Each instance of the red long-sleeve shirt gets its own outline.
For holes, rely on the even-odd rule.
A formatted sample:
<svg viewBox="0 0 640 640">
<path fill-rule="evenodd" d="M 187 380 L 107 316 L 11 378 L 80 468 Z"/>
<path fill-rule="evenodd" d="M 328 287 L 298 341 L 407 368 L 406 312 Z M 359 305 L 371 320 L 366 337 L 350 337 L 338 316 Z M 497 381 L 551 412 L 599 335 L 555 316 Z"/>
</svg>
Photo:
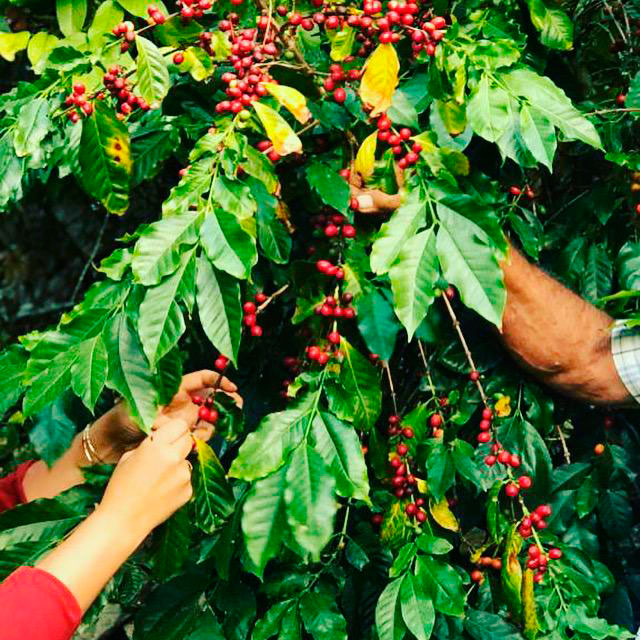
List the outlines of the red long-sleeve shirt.
<svg viewBox="0 0 640 640">
<path fill-rule="evenodd" d="M 70 640 L 82 617 L 82 612 L 75 598 L 66 586 L 51 574 L 33 567 L 20 567 L 9 576 L 0 586 L 0 640 Z M 23 486 L 23 480 L 28 468 L 34 463 L 30 461 L 22 464 L 12 474 L 0 479 L 0 513 L 26 501 Z"/>
</svg>

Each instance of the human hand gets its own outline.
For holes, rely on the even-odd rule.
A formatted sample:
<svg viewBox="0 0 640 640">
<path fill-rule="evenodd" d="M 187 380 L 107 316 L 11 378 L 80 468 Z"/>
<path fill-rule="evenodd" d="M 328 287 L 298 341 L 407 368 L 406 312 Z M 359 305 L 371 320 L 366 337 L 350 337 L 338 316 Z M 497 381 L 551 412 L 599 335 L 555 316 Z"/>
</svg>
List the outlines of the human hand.
<svg viewBox="0 0 640 640">
<path fill-rule="evenodd" d="M 375 215 L 378 214 L 387 214 L 391 213 L 401 206 L 403 198 L 401 193 L 393 194 L 388 194 L 381 190 L 377 189 L 369 189 L 365 187 L 362 177 L 352 168 L 349 179 L 351 190 L 351 197 L 358 201 L 358 213 Z M 396 182 L 401 189 L 405 181 L 402 172 L 394 163 L 394 168 L 396 176 Z"/>
<path fill-rule="evenodd" d="M 217 389 L 233 398 L 238 406 L 242 407 L 242 399 L 236 392 L 238 387 L 226 378 L 211 370 L 201 370 L 184 375 L 178 391 L 168 405 L 159 408 L 158 418 L 180 419 L 186 421 L 196 438 L 207 440 L 213 435 L 214 426 L 198 420 L 198 406 L 194 405 L 191 397 L 211 395 Z M 117 462 L 125 452 L 135 448 L 146 436 L 135 424 L 131 418 L 125 402 L 119 402 L 92 425 L 90 435 L 92 441 L 101 459 L 109 463 Z"/>
<path fill-rule="evenodd" d="M 141 540 L 154 528 L 169 517 L 189 500 L 192 494 L 191 475 L 191 465 L 186 459 L 193 446 L 190 424 L 185 420 L 160 416 L 150 435 L 146 437 L 135 450 L 124 454 L 117 465 L 107 486 L 103 497 L 96 511 L 114 527 L 133 532 Z"/>
</svg>

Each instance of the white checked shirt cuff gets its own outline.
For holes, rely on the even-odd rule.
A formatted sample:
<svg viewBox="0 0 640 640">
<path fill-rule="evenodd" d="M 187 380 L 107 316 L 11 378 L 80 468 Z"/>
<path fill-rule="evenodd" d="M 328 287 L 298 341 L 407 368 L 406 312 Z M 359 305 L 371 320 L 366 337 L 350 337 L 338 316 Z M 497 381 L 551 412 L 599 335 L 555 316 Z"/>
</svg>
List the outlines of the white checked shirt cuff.
<svg viewBox="0 0 640 640">
<path fill-rule="evenodd" d="M 640 327 L 636 327 L 630 328 L 626 327 L 624 321 L 617 321 L 613 329 L 611 336 L 611 346 L 614 362 L 618 373 L 624 385 L 631 395 L 640 403 Z"/>
</svg>

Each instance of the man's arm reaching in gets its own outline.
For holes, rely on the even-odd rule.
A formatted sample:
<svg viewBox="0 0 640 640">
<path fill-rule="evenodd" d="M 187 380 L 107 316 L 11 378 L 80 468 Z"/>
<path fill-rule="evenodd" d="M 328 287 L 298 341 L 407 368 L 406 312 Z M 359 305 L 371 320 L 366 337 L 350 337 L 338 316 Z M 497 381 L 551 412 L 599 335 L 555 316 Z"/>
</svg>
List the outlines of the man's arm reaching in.
<svg viewBox="0 0 640 640">
<path fill-rule="evenodd" d="M 507 299 L 500 336 L 505 346 L 522 365 L 543 382 L 562 393 L 588 403 L 632 406 L 635 401 L 620 377 L 612 349 L 611 334 L 614 321 L 609 315 L 590 304 L 530 263 L 515 248 L 510 247 L 509 255 L 503 265 Z M 401 205 L 401 196 L 352 186 L 352 195 L 359 200 L 359 212 L 367 214 L 386 214 Z M 640 348 L 625 366 L 640 381 Z"/>
</svg>

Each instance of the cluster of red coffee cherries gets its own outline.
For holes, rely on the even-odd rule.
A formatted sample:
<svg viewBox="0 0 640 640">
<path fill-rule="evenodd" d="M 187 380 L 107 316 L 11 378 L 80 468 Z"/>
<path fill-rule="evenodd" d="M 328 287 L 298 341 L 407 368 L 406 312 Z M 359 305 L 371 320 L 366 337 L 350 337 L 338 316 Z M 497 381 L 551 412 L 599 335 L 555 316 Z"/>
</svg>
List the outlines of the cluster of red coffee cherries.
<svg viewBox="0 0 640 640">
<path fill-rule="evenodd" d="M 485 407 L 482 412 L 482 418 L 479 424 L 479 432 L 476 438 L 478 442 L 482 444 L 490 442 L 492 437 L 491 432 L 493 416 L 493 412 L 489 407 Z M 496 461 L 496 456 L 487 456 L 484 463 L 488 466 L 493 466 Z"/>
<path fill-rule="evenodd" d="M 260 305 L 267 301 L 268 297 L 265 293 L 259 292 L 254 295 L 255 302 L 251 301 L 245 302 L 243 306 L 243 325 L 250 329 L 250 332 L 253 337 L 261 337 L 263 334 L 263 328 L 257 324 L 257 315 L 261 312 L 257 305 Z"/>
<path fill-rule="evenodd" d="M 345 291 L 340 297 L 340 304 L 338 304 L 338 300 L 332 295 L 326 296 L 322 304 L 317 306 L 314 310 L 315 314 L 325 317 L 352 319 L 356 316 L 356 312 L 354 308 L 349 306 L 353 299 L 353 295 Z"/>
<path fill-rule="evenodd" d="M 346 218 L 341 214 L 336 213 L 329 216 L 322 216 L 324 219 L 324 235 L 328 238 L 335 238 L 341 234 L 343 238 L 350 239 L 355 238 L 357 234 L 356 227 L 347 222 Z M 315 219 L 319 219 L 318 215 Z"/>
<path fill-rule="evenodd" d="M 212 5 L 211 0 L 177 0 L 176 3 L 180 10 L 181 20 L 185 23 L 191 22 L 192 20 L 201 18 L 204 14 L 204 12 L 210 9 Z"/>
<path fill-rule="evenodd" d="M 561 550 L 557 548 L 551 548 L 546 555 L 543 550 L 538 545 L 533 544 L 529 546 L 527 553 L 527 569 L 536 570 L 533 578 L 536 583 L 541 582 L 548 567 L 549 560 L 556 560 L 561 558 L 563 554 Z"/>
<path fill-rule="evenodd" d="M 517 185 L 512 185 L 509 189 L 509 194 L 515 197 L 519 197 L 523 194 L 530 200 L 535 199 L 536 195 L 533 189 L 528 185 L 521 187 Z"/>
<path fill-rule="evenodd" d="M 279 53 L 278 47 L 273 41 L 273 32 L 270 28 L 258 41 L 260 27 L 243 29 L 236 32 L 233 27 L 239 20 L 237 14 L 233 13 L 219 22 L 219 29 L 224 32 L 229 32 L 231 37 L 231 53 L 227 61 L 234 67 L 234 72 L 225 72 L 220 79 L 227 85 L 225 92 L 229 98 L 216 104 L 215 109 L 217 113 L 225 113 L 240 114 L 247 120 L 250 116 L 249 112 L 244 113 L 247 107 L 267 94 L 264 82 L 275 82 L 264 68 L 257 66 L 268 58 L 275 58 Z M 258 25 L 262 24 L 259 18 Z"/>
<path fill-rule="evenodd" d="M 502 562 L 501 558 L 488 556 L 483 556 L 478 559 L 476 564 L 480 567 L 487 569 L 493 569 L 497 571 L 502 570 Z M 479 569 L 476 569 L 470 572 L 470 577 L 473 582 L 480 584 L 484 583 L 485 573 Z"/>
<path fill-rule="evenodd" d="M 94 108 L 92 103 L 87 98 L 85 94 L 86 90 L 84 84 L 80 83 L 75 83 L 71 94 L 66 97 L 64 102 L 65 106 L 70 107 L 74 106 L 79 108 L 79 110 L 74 108 L 67 111 L 67 116 L 70 121 L 74 123 L 78 122 L 81 115 L 90 116 L 93 112 Z"/>
<path fill-rule="evenodd" d="M 198 418 L 211 424 L 215 424 L 219 418 L 219 413 L 214 404 L 214 396 L 210 396 L 203 398 L 200 396 L 192 396 L 192 402 L 200 407 L 198 411 Z"/>
<path fill-rule="evenodd" d="M 120 51 L 124 53 L 129 50 L 131 43 L 135 42 L 136 33 L 134 24 L 130 21 L 119 22 L 113 29 L 112 32 L 116 37 L 123 39 L 120 45 Z"/>
<path fill-rule="evenodd" d="M 325 275 L 330 277 L 334 277 L 338 280 L 344 280 L 344 269 L 332 264 L 329 260 L 321 259 L 316 262 L 316 270 Z"/>
<path fill-rule="evenodd" d="M 403 127 L 397 132 L 393 130 L 391 120 L 383 113 L 378 119 L 376 123 L 378 131 L 378 140 L 391 146 L 392 153 L 397 156 L 402 156 L 397 163 L 398 167 L 402 169 L 406 169 L 417 164 L 422 147 L 419 143 L 415 142 L 411 143 L 412 131 L 407 127 Z"/>
<path fill-rule="evenodd" d="M 532 527 L 541 530 L 546 529 L 548 525 L 546 519 L 553 513 L 550 505 L 545 504 L 537 506 L 528 516 L 523 517 L 518 528 L 518 533 L 525 539 L 532 535 Z"/>
<path fill-rule="evenodd" d="M 355 67 L 346 71 L 340 63 L 332 63 L 329 68 L 330 75 L 323 81 L 323 86 L 325 90 L 332 92 L 332 96 L 335 102 L 341 104 L 345 102 L 347 95 L 345 88 L 341 86 L 347 82 L 357 81 L 361 76 L 361 71 Z"/>
<path fill-rule="evenodd" d="M 137 108 L 146 111 L 150 109 L 150 105 L 142 98 L 137 96 L 133 93 L 132 89 L 126 78 L 122 77 L 123 69 L 118 65 L 112 65 L 102 79 L 105 87 L 117 101 L 120 118 L 123 118 Z"/>
<path fill-rule="evenodd" d="M 147 8 L 147 12 L 149 16 L 149 24 L 161 25 L 165 23 L 166 17 L 158 7 L 154 5 L 149 5 Z"/>
</svg>

